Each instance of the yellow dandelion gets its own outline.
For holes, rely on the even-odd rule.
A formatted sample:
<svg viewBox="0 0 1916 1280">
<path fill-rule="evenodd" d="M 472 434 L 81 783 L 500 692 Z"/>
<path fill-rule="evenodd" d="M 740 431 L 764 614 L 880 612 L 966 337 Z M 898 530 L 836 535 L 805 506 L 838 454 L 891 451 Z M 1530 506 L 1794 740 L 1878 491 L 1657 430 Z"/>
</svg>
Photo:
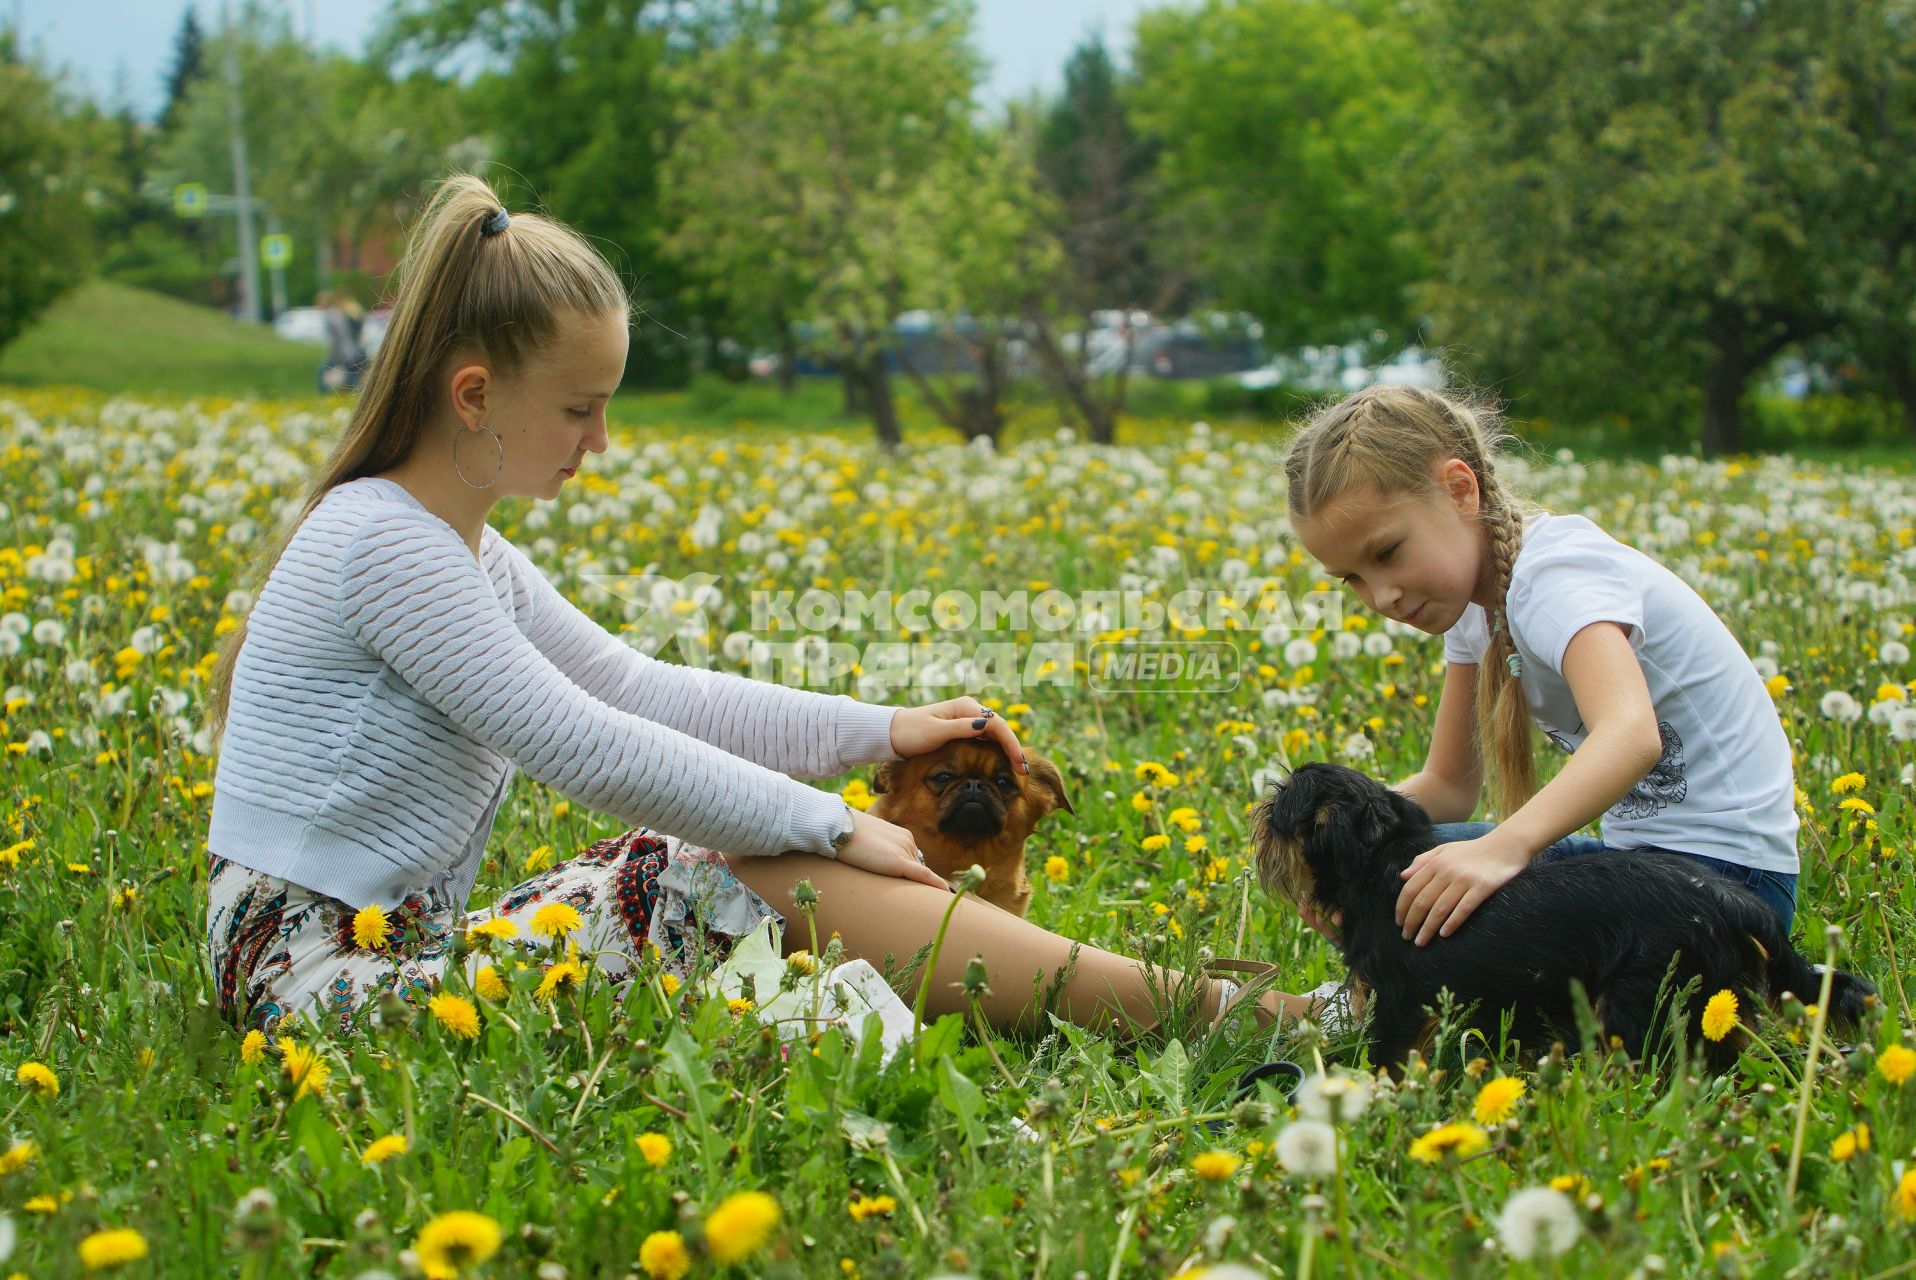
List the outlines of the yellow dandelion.
<svg viewBox="0 0 1916 1280">
<path fill-rule="evenodd" d="M 19 1171 L 38 1156 L 38 1146 L 28 1139 L 11 1143 L 4 1152 L 0 1152 L 0 1177 L 9 1176 Z"/>
<path fill-rule="evenodd" d="M 1141 843 L 1141 847 L 1145 852 L 1152 853 L 1159 852 L 1167 848 L 1171 842 L 1171 838 L 1164 834 L 1154 834 L 1144 838 Z"/>
<path fill-rule="evenodd" d="M 407 1152 L 409 1148 L 408 1138 L 401 1134 L 390 1134 L 375 1140 L 366 1147 L 361 1157 L 362 1164 L 369 1167 L 378 1165 Z"/>
<path fill-rule="evenodd" d="M 1489 1143 L 1484 1129 L 1475 1125 L 1453 1122 L 1441 1126 L 1419 1137 L 1412 1142 L 1409 1153 L 1412 1158 L 1427 1164 L 1434 1164 L 1448 1156 L 1463 1158 L 1483 1150 Z"/>
<path fill-rule="evenodd" d="M 1526 1087 L 1523 1081 L 1512 1077 L 1499 1076 L 1485 1083 L 1478 1091 L 1473 1106 L 1473 1117 L 1480 1126 L 1500 1123 L 1510 1116 L 1517 1102 L 1524 1094 Z"/>
<path fill-rule="evenodd" d="M 562 988 L 576 988 L 583 985 L 585 978 L 585 968 L 575 959 L 566 959 L 547 968 L 535 992 L 535 998 L 542 1000 L 554 999 Z"/>
<path fill-rule="evenodd" d="M 1726 988 L 1713 995 L 1707 1002 L 1702 1018 L 1702 1032 L 1712 1042 L 1719 1042 L 1726 1038 L 1737 1025 L 1740 1003 L 1734 992 Z"/>
<path fill-rule="evenodd" d="M 1858 813 L 1865 815 L 1873 815 L 1877 812 L 1870 803 L 1857 796 L 1850 796 L 1841 800 L 1837 806 L 1839 810 Z"/>
<path fill-rule="evenodd" d="M 1893 1193 L 1891 1200 L 1892 1208 L 1898 1218 L 1906 1222 L 1916 1221 L 1916 1168 L 1904 1173 Z"/>
<path fill-rule="evenodd" d="M 1140 813 L 1147 812 L 1152 809 L 1155 803 L 1146 791 L 1138 791 L 1132 795 L 1130 803 L 1134 811 Z"/>
<path fill-rule="evenodd" d="M 484 999 L 497 1002 L 507 1000 L 509 993 L 506 985 L 493 965 L 484 965 L 475 973 L 474 984 L 475 992 Z"/>
<path fill-rule="evenodd" d="M 457 995 L 443 992 L 433 996 L 429 1003 L 430 1012 L 442 1027 L 457 1037 L 470 1040 L 476 1038 L 480 1032 L 480 1020 L 476 1006 L 470 1000 Z"/>
<path fill-rule="evenodd" d="M 248 1031 L 242 1039 L 239 1052 L 243 1063 L 255 1066 L 263 1060 L 267 1044 L 267 1039 L 263 1031 L 256 1028 Z"/>
<path fill-rule="evenodd" d="M 528 854 L 524 862 L 524 871 L 528 874 L 539 872 L 551 865 L 554 851 L 550 845 L 540 845 Z"/>
<path fill-rule="evenodd" d="M 485 1214 L 462 1210 L 440 1214 L 429 1221 L 420 1231 L 414 1246 L 422 1269 L 429 1275 L 453 1277 L 466 1267 L 482 1263 L 496 1253 L 502 1242 L 502 1233 L 497 1223 Z"/>
<path fill-rule="evenodd" d="M 1049 856 L 1044 865 L 1044 874 L 1047 880 L 1052 883 L 1062 883 L 1069 879 L 1070 873 L 1070 864 L 1064 857 L 1056 855 Z"/>
<path fill-rule="evenodd" d="M 1199 1154 L 1192 1159 L 1192 1169 L 1202 1179 L 1213 1182 L 1223 1181 L 1233 1176 L 1242 1163 L 1242 1157 L 1237 1153 L 1225 1150 L 1213 1149 Z"/>
<path fill-rule="evenodd" d="M 662 1167 L 670 1158 L 673 1148 L 671 1140 L 664 1134 L 649 1131 L 638 1136 L 636 1143 L 643 1158 L 649 1166 L 655 1168 Z"/>
<path fill-rule="evenodd" d="M 59 1208 L 59 1202 L 53 1195 L 41 1194 L 29 1198 L 22 1203 L 22 1212 L 43 1216 L 55 1214 Z"/>
<path fill-rule="evenodd" d="M 559 938 L 567 936 L 579 929 L 583 922 L 579 912 L 569 904 L 561 902 L 553 902 L 540 907 L 531 920 L 530 930 L 536 937 Z"/>
<path fill-rule="evenodd" d="M 1833 1159 L 1839 1162 L 1847 1162 L 1859 1152 L 1867 1152 L 1870 1148 L 1870 1131 L 1867 1123 L 1858 1123 L 1854 1127 L 1840 1135 L 1832 1142 L 1830 1154 Z"/>
<path fill-rule="evenodd" d="M 1859 772 L 1850 772 L 1840 776 L 1831 783 L 1830 789 L 1832 794 L 1843 795 L 1859 791 L 1866 785 L 1866 776 Z"/>
<path fill-rule="evenodd" d="M 650 1233 L 642 1243 L 639 1253 L 640 1266 L 650 1280 L 680 1280 L 690 1272 L 691 1262 L 684 1240 L 678 1231 L 662 1230 Z"/>
<path fill-rule="evenodd" d="M 81 1261 L 88 1272 L 117 1267 L 146 1257 L 148 1253 L 147 1243 L 140 1232 L 131 1228 L 117 1228 L 93 1232 L 80 1242 L 78 1249 Z"/>
<path fill-rule="evenodd" d="M 861 1193 L 854 1193 L 848 1204 L 848 1212 L 855 1221 L 862 1222 L 871 1217 L 888 1217 L 895 1212 L 897 1205 L 895 1198 L 889 1195 L 883 1195 L 867 1198 Z"/>
<path fill-rule="evenodd" d="M 705 1220 L 704 1225 L 708 1248 L 714 1260 L 725 1266 L 733 1265 L 751 1256 L 765 1244 L 779 1220 L 780 1212 L 777 1202 L 763 1191 L 747 1191 L 728 1196 Z"/>
<path fill-rule="evenodd" d="M 756 1006 L 752 999 L 744 997 L 729 998 L 727 1004 L 729 1011 L 736 1016 L 742 1016 L 751 1012 Z"/>
<path fill-rule="evenodd" d="M 1877 1071 L 1891 1084 L 1901 1086 L 1916 1073 L 1916 1052 L 1900 1044 L 1890 1046 L 1882 1051 L 1876 1061 Z"/>
<path fill-rule="evenodd" d="M 1196 854 L 1205 850 L 1208 844 L 1207 838 L 1202 834 L 1190 836 L 1184 843 L 1184 848 L 1187 853 Z"/>
<path fill-rule="evenodd" d="M 358 911 L 352 920 L 352 931 L 354 943 L 359 948 L 372 950 L 383 949 L 387 942 L 391 926 L 386 912 L 377 904 L 371 904 Z"/>
<path fill-rule="evenodd" d="M 60 1085 L 57 1075 L 45 1065 L 36 1061 L 29 1061 L 21 1064 L 16 1071 L 16 1081 L 29 1090 L 43 1097 L 58 1096 Z"/>
<path fill-rule="evenodd" d="M 495 917 L 470 926 L 467 931 L 469 938 L 491 939 L 503 941 L 516 937 L 519 932 L 518 925 L 510 919 Z"/>
<path fill-rule="evenodd" d="M 282 1074 L 287 1081 L 295 1086 L 295 1100 L 312 1095 L 325 1096 L 330 1075 L 330 1066 L 316 1049 L 301 1045 L 290 1038 L 282 1037 L 279 1041 Z"/>
<path fill-rule="evenodd" d="M 659 980 L 662 989 L 667 998 L 674 995 L 681 989 L 682 981 L 677 975 L 669 973 L 662 973 Z"/>
<path fill-rule="evenodd" d="M 803 949 L 792 952 L 786 959 L 787 968 L 802 976 L 810 976 L 817 972 L 818 964 L 817 958 L 809 951 Z"/>
</svg>

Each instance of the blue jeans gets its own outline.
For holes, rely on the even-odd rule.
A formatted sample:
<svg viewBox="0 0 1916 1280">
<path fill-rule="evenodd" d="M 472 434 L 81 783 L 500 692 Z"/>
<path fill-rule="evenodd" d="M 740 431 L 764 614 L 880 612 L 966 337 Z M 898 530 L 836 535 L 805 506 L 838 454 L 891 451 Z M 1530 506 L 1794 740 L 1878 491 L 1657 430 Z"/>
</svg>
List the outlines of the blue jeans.
<svg viewBox="0 0 1916 1280">
<path fill-rule="evenodd" d="M 1797 874 L 1759 869 L 1706 856 L 1671 850 L 1659 850 L 1685 858 L 1723 876 L 1748 889 L 1771 907 L 1778 917 L 1787 936 L 1792 925 L 1796 902 Z M 1612 851 L 1598 837 L 1572 834 L 1548 846 L 1538 855 L 1538 861 L 1553 861 L 1562 858 Z M 1435 823 L 1434 831 L 1439 844 L 1477 839 L 1491 832 L 1497 824 L 1485 822 Z"/>
</svg>

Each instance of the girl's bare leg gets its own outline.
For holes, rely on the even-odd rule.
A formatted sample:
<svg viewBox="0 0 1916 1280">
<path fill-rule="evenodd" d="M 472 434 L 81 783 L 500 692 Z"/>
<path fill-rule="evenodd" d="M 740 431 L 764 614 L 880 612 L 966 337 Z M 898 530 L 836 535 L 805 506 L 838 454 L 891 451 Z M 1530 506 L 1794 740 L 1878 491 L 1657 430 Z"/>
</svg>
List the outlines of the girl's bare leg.
<svg viewBox="0 0 1916 1280">
<path fill-rule="evenodd" d="M 958 984 L 972 956 L 983 956 L 992 990 L 981 1002 L 985 1017 L 999 1027 L 1035 1024 L 1034 979 L 1051 987 L 1068 965 L 1072 972 L 1059 993 L 1057 1014 L 1077 1024 L 1102 1030 L 1115 1024 L 1120 1031 L 1155 1024 L 1155 1005 L 1167 991 L 1188 990 L 1184 975 L 1070 940 L 969 895 L 956 905 L 930 984 L 926 1006 L 931 1015 L 968 1011 L 969 1001 Z M 800 879 L 809 880 L 819 895 L 815 915 L 821 944 L 836 932 L 850 955 L 882 967 L 887 955 L 906 960 L 937 936 L 952 895 L 915 882 L 871 873 L 808 854 L 790 853 L 774 857 L 727 856 L 734 874 L 786 917 L 786 951 L 810 947 L 808 932 L 791 892 Z M 1308 1017 L 1309 1001 L 1273 990 L 1260 995 L 1260 1016 Z M 1202 981 L 1199 994 L 1201 1014 L 1214 1017 L 1221 988 L 1215 981 Z"/>
</svg>

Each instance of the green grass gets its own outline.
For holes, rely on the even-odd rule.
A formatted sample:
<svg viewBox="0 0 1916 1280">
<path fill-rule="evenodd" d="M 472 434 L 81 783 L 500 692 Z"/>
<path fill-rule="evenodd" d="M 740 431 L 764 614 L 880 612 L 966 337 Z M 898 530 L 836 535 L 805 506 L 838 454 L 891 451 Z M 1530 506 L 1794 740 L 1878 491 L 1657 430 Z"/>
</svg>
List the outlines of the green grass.
<svg viewBox="0 0 1916 1280">
<path fill-rule="evenodd" d="M 280 397 L 312 394 L 323 348 L 281 340 L 268 326 L 246 326 L 213 309 L 102 280 L 92 280 L 65 295 L 32 327 L 0 353 L 0 383 L 24 386 L 72 386 L 111 393 L 174 394 L 185 396 Z"/>
</svg>

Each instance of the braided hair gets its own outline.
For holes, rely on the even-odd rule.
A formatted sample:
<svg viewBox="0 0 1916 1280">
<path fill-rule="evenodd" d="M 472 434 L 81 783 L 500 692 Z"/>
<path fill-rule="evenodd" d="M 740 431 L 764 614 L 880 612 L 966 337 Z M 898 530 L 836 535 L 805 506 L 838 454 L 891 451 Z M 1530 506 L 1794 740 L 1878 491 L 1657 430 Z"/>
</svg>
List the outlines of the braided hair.
<svg viewBox="0 0 1916 1280">
<path fill-rule="evenodd" d="M 1519 679 L 1520 665 L 1506 620 L 1506 601 L 1514 565 L 1522 545 L 1524 517 L 1536 509 L 1513 494 L 1498 474 L 1499 445 L 1508 438 L 1493 407 L 1415 387 L 1372 385 L 1322 410 L 1299 432 L 1284 462 L 1291 519 L 1307 519 L 1350 490 L 1368 487 L 1385 496 L 1433 496 L 1438 490 L 1436 471 L 1450 457 L 1463 461 L 1477 478 L 1480 499 L 1477 518 L 1485 529 L 1495 600 L 1487 612 L 1489 646 L 1479 669 L 1474 724 L 1480 752 L 1487 764 L 1493 804 L 1504 817 L 1521 807 L 1538 789 L 1530 717 Z"/>
</svg>

